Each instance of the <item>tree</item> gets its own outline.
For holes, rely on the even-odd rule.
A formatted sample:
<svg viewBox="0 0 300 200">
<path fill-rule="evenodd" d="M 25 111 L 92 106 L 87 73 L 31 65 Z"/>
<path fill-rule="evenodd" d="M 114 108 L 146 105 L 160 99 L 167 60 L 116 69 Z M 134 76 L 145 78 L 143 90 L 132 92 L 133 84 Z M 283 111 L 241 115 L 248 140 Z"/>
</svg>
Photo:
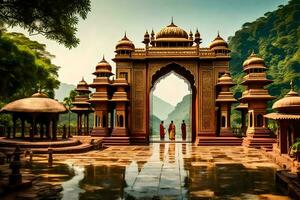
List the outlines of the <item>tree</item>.
<svg viewBox="0 0 300 200">
<path fill-rule="evenodd" d="M 58 71 L 59 67 L 51 63 L 51 60 L 54 56 L 47 52 L 44 44 L 41 44 L 35 41 L 32 41 L 20 33 L 10 33 L 2 30 L 0 37 L 0 72 L 1 76 L 0 81 L 0 101 L 7 102 L 20 98 L 27 97 L 41 89 L 50 97 L 54 97 L 54 89 L 59 86 L 58 75 Z"/>
<path fill-rule="evenodd" d="M 55 40 L 69 48 L 78 46 L 79 41 L 78 37 L 77 39 L 75 35 L 77 30 L 76 26 L 79 20 L 79 18 L 86 19 L 87 15 L 91 8 L 90 4 L 90 0 L 43 0 L 0 0 L 0 24 L 2 23 L 6 24 L 11 27 L 19 26 L 28 30 L 30 34 L 41 34 L 50 39 Z"/>
<path fill-rule="evenodd" d="M 65 97 L 63 101 L 63 104 L 67 107 L 68 111 L 68 137 L 72 136 L 70 134 L 70 125 L 71 109 L 73 105 L 72 104 L 73 100 L 74 101 L 77 94 L 78 93 L 74 90 L 71 90 L 68 97 Z"/>
</svg>

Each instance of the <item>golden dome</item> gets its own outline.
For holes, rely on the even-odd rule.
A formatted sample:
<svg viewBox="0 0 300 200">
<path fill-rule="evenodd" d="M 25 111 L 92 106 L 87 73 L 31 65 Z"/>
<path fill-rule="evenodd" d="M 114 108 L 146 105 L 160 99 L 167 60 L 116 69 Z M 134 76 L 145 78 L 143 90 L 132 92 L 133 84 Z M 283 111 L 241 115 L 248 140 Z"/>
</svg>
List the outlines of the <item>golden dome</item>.
<svg viewBox="0 0 300 200">
<path fill-rule="evenodd" d="M 42 93 L 39 92 L 34 94 L 30 97 L 17 100 L 10 103 L 9 103 L 2 108 L 0 112 L 13 112 L 18 113 L 16 112 L 27 113 L 63 113 L 67 111 L 66 107 L 61 103 L 53 99 L 49 98 L 46 94 Z"/>
<path fill-rule="evenodd" d="M 223 49 L 228 49 L 228 45 L 226 41 L 221 37 L 220 38 L 219 32 L 217 36 L 214 40 L 213 40 L 209 47 L 211 49 L 220 49 L 220 47 Z"/>
<path fill-rule="evenodd" d="M 258 56 L 258 55 L 253 52 L 252 52 L 250 56 L 245 60 L 243 64 L 244 68 L 245 68 L 250 65 L 260 66 L 264 68 L 265 68 L 265 64 L 263 59 Z"/>
<path fill-rule="evenodd" d="M 188 39 L 188 35 L 186 31 L 179 27 L 174 24 L 172 19 L 172 21 L 171 24 L 165 27 L 159 31 L 156 35 L 156 39 L 176 38 L 187 39 Z"/>
<path fill-rule="evenodd" d="M 227 73 L 223 74 L 218 80 L 220 82 L 232 82 L 232 80 L 231 76 Z"/>
<path fill-rule="evenodd" d="M 123 50 L 130 50 L 130 51 L 134 50 L 135 47 L 133 43 L 127 38 L 126 33 L 125 33 L 124 37 L 118 42 L 115 48 L 116 48 L 116 51 Z"/>
<path fill-rule="evenodd" d="M 76 89 L 74 89 L 78 92 L 85 92 L 89 93 L 90 91 L 89 92 L 89 87 L 87 83 L 84 79 L 83 77 L 82 79 L 77 85 Z"/>
<path fill-rule="evenodd" d="M 103 73 L 111 73 L 112 68 L 110 64 L 105 60 L 104 55 L 102 59 L 99 63 L 98 63 L 96 67 L 96 71 L 95 74 L 96 72 Z"/>
<path fill-rule="evenodd" d="M 277 110 L 280 112 L 297 113 L 299 113 L 300 111 L 300 97 L 298 93 L 294 91 L 293 84 L 293 82 L 291 82 L 291 89 L 289 93 L 283 98 L 277 101 L 273 104 L 272 108 Z"/>
</svg>

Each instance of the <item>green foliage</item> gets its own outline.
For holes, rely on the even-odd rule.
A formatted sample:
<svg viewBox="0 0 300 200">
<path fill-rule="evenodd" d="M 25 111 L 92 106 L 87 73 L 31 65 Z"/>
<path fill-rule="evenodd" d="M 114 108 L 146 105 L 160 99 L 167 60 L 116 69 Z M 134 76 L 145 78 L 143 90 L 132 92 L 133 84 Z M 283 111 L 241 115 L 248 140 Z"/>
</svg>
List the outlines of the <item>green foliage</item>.
<svg viewBox="0 0 300 200">
<path fill-rule="evenodd" d="M 232 59 L 230 63 L 230 70 L 235 82 L 241 83 L 243 75 L 243 69 L 242 64 L 253 50 L 265 60 L 266 65 L 269 69 L 267 72 L 269 78 L 275 81 L 267 87 L 272 95 L 278 97 L 273 102 L 284 96 L 288 91 L 290 87 L 289 83 L 293 79 L 297 90 L 299 89 L 300 83 L 300 6 L 300 2 L 297 0 L 291 0 L 287 5 L 281 6 L 275 11 L 267 13 L 253 22 L 248 22 L 243 25 L 241 29 L 236 32 L 234 36 L 229 38 L 229 46 L 232 52 L 231 53 Z M 239 98 L 243 89 L 242 85 L 238 85 L 234 88 L 235 96 Z M 269 110 L 272 104 L 271 101 L 269 104 Z"/>
<path fill-rule="evenodd" d="M 79 18 L 86 19 L 87 14 L 90 10 L 90 0 L 63 0 L 61 1 L 57 0 L 53 1 L 45 0 L 16 0 L 2 1 L 0 0 L 0 22 L 8 25 L 12 27 L 19 26 L 28 30 L 30 34 L 41 34 L 50 39 L 55 40 L 69 48 L 77 46 L 80 40 L 74 36 L 77 30 L 76 25 L 78 24 Z"/>
<path fill-rule="evenodd" d="M 291 148 L 291 152 L 289 153 L 294 154 L 295 154 L 300 152 L 300 138 L 297 138 L 295 143 L 293 144 L 292 144 Z"/>
<path fill-rule="evenodd" d="M 59 67 L 51 63 L 52 55 L 46 51 L 45 45 L 29 39 L 20 33 L 10 33 L 4 30 L 2 30 L 0 37 L 0 72 L 1 76 L 0 83 L 0 101 L 7 102 L 20 98 L 29 96 L 41 89 L 51 97 L 54 97 L 54 88 L 59 87 L 58 72 Z"/>
</svg>

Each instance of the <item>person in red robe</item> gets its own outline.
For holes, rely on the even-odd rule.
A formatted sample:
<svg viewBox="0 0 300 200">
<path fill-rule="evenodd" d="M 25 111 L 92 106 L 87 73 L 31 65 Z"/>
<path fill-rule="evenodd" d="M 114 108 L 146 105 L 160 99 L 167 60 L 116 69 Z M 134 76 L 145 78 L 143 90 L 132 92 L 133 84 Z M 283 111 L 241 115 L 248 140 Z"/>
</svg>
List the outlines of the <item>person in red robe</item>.
<svg viewBox="0 0 300 200">
<path fill-rule="evenodd" d="M 165 122 L 161 121 L 160 126 L 160 139 L 163 140 L 164 140 L 165 134 L 165 128 L 163 124 Z"/>
<path fill-rule="evenodd" d="M 184 120 L 182 120 L 181 128 L 182 136 L 182 140 L 186 140 L 186 125 Z"/>
</svg>

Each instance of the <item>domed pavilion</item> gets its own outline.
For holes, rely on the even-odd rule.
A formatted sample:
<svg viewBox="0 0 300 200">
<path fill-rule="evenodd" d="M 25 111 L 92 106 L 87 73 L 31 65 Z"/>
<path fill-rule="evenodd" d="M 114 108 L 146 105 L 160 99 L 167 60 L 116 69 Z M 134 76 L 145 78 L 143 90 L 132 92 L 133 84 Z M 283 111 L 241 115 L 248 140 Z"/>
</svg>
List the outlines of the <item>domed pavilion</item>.
<svg viewBox="0 0 300 200">
<path fill-rule="evenodd" d="M 25 122 L 30 123 L 31 127 L 29 132 L 29 136 L 31 141 L 33 140 L 36 134 L 40 134 L 40 138 L 44 138 L 44 134 L 48 139 L 56 140 L 57 138 L 56 132 L 57 128 L 57 123 L 59 118 L 59 114 L 67 112 L 67 110 L 65 106 L 57 101 L 48 97 L 46 94 L 39 92 L 34 94 L 30 97 L 17 100 L 7 104 L 0 111 L 2 113 L 11 113 L 13 118 L 13 138 L 16 138 L 17 122 L 20 118 L 21 124 L 21 137 L 25 139 Z M 10 134 L 6 137 L 10 138 Z"/>
<path fill-rule="evenodd" d="M 285 97 L 275 102 L 272 107 L 276 112 L 265 115 L 266 118 L 275 120 L 278 126 L 277 133 L 277 144 L 273 147 L 275 151 L 281 154 L 288 154 L 292 144 L 296 142 L 296 139 L 300 137 L 300 97 L 298 93 L 294 91 L 293 81 L 291 83 L 291 89 Z"/>
</svg>

